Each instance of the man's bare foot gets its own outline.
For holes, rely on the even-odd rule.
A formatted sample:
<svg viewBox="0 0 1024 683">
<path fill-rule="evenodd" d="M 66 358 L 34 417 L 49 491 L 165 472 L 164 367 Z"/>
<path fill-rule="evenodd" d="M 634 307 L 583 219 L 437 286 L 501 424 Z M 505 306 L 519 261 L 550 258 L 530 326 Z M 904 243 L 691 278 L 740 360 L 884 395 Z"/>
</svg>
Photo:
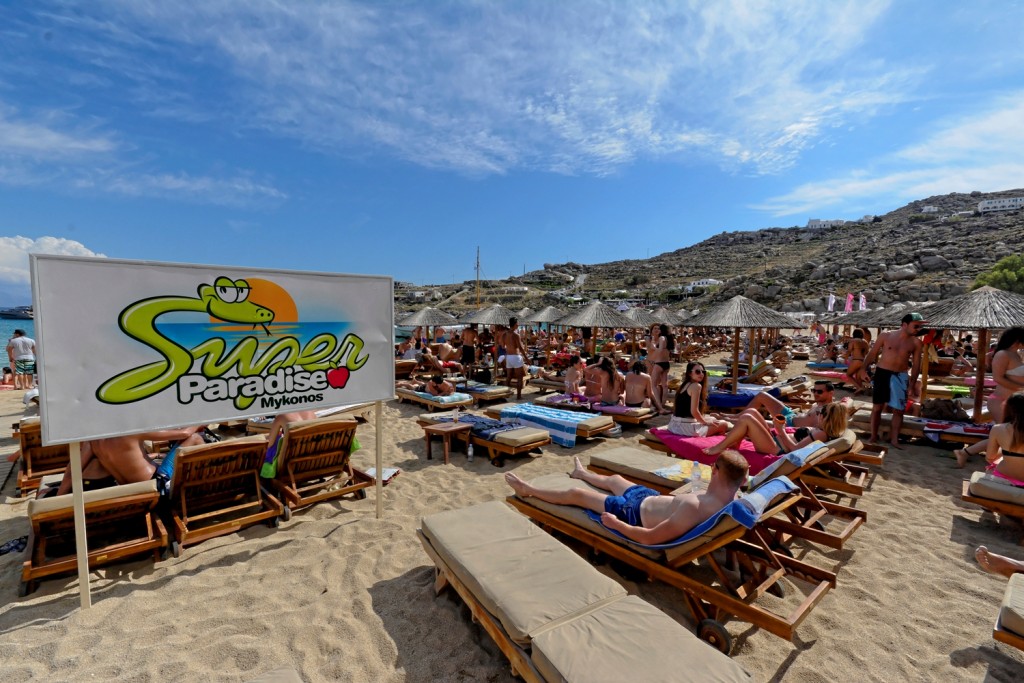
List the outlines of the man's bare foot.
<svg viewBox="0 0 1024 683">
<path fill-rule="evenodd" d="M 954 454 L 956 458 L 957 462 L 954 468 L 964 468 L 966 464 L 970 454 L 966 449 L 962 448 L 954 449 Z"/>
<path fill-rule="evenodd" d="M 586 472 L 586 469 L 582 465 L 580 460 L 578 456 L 574 456 L 574 467 L 573 471 L 568 474 L 570 478 L 582 479 Z"/>
<path fill-rule="evenodd" d="M 528 484 L 513 472 L 507 472 L 504 476 L 506 483 L 514 490 L 517 495 L 524 498 L 529 497 L 528 488 Z"/>
<path fill-rule="evenodd" d="M 1024 562 L 1016 561 L 1006 557 L 989 552 L 985 546 L 980 546 L 976 549 L 975 556 L 980 567 L 987 572 L 1002 575 L 1008 578 L 1014 574 L 1024 572 Z"/>
<path fill-rule="evenodd" d="M 898 450 L 904 450 L 902 445 L 897 441 L 891 441 L 889 444 L 890 448 L 892 448 Z"/>
</svg>

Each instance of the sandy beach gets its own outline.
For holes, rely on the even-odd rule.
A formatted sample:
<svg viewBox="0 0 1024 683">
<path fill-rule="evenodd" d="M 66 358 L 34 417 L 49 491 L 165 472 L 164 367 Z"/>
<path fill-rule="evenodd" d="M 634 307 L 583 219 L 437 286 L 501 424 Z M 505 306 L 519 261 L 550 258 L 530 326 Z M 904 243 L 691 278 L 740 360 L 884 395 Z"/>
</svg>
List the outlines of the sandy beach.
<svg viewBox="0 0 1024 683">
<path fill-rule="evenodd" d="M 376 520 L 374 497 L 322 504 L 300 512 L 276 530 L 261 525 L 188 548 L 178 560 L 129 562 L 93 572 L 93 608 L 80 611 L 76 577 L 49 579 L 31 597 L 17 599 L 22 554 L 0 555 L 0 681 L 244 681 L 282 665 L 293 666 L 306 681 L 512 681 L 506 660 L 454 594 L 433 595 L 433 568 L 414 534 L 423 515 L 507 496 L 502 474 L 512 469 L 525 478 L 569 470 L 574 454 L 586 462 L 589 453 L 637 442 L 643 430 L 627 428 L 621 437 L 593 440 L 570 450 L 552 446 L 539 458 L 512 459 L 499 469 L 480 456 L 470 463 L 459 451 L 447 467 L 440 458 L 426 460 L 417 406 L 385 403 L 382 435 L 370 424 L 360 426 L 357 464 L 371 466 L 376 438 L 384 439 L 385 463 L 404 470 L 384 491 L 384 517 Z M 868 512 L 868 521 L 839 552 L 795 542 L 796 557 L 838 573 L 838 585 L 803 623 L 793 644 L 740 622 L 729 622 L 734 657 L 759 681 L 1015 681 L 1024 678 L 1024 653 L 994 643 L 990 634 L 1006 579 L 981 572 L 972 557 L 977 544 L 1021 559 L 1023 530 L 959 500 L 961 481 L 983 463 L 975 457 L 965 470 L 954 470 L 951 449 L 907 446 L 890 454 L 858 507 Z M 662 584 L 625 579 L 603 564 L 599 569 L 692 629 L 690 613 L 676 591 Z M 0 543 L 27 534 L 26 502 L 15 497 L 14 474 L 1 491 Z M 22 414 L 21 392 L 0 393 L 1 453 L 15 450 L 9 426 Z M 790 365 L 785 376 L 800 373 L 803 363 Z"/>
</svg>

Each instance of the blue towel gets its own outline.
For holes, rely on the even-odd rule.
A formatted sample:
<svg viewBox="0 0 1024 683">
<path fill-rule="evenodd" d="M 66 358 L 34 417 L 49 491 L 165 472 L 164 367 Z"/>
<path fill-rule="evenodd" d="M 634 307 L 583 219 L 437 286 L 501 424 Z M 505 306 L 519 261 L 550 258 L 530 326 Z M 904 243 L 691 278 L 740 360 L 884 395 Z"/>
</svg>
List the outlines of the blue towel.
<svg viewBox="0 0 1024 683">
<path fill-rule="evenodd" d="M 774 473 L 780 469 L 786 462 L 791 463 L 798 468 L 804 466 L 808 458 L 824 447 L 823 443 L 819 441 L 815 441 L 788 454 L 772 463 L 751 480 L 750 485 L 754 490 L 767 480 L 773 477 Z"/>
<path fill-rule="evenodd" d="M 511 404 L 501 410 L 500 414 L 503 421 L 516 421 L 522 425 L 529 425 L 548 431 L 553 442 L 561 446 L 570 448 L 575 445 L 576 433 L 576 424 L 594 418 L 594 414 L 582 413 L 528 404 Z"/>
<path fill-rule="evenodd" d="M 495 435 L 502 432 L 512 430 L 517 428 L 517 426 L 509 424 L 496 420 L 481 416 L 468 414 L 460 416 L 460 423 L 464 423 L 472 425 L 471 432 L 474 436 L 488 440 L 493 440 Z M 453 422 L 452 418 L 448 417 L 442 417 L 437 419 L 440 422 Z"/>
<path fill-rule="evenodd" d="M 471 400 L 472 398 L 470 395 L 462 393 L 454 393 L 447 396 L 435 396 L 426 392 L 417 392 L 415 394 L 421 398 L 434 403 L 445 404 Z"/>
<path fill-rule="evenodd" d="M 771 501 L 780 494 L 796 491 L 798 487 L 786 477 L 780 476 L 767 482 L 760 487 L 731 502 L 716 513 L 712 517 L 698 525 L 682 536 L 672 541 L 654 545 L 647 545 L 635 542 L 615 530 L 607 529 L 632 544 L 645 548 L 657 550 L 671 548 L 698 537 L 714 527 L 722 516 L 726 515 L 732 518 L 747 529 L 753 528 Z M 600 514 L 590 510 L 585 510 L 589 517 L 600 524 Z"/>
</svg>

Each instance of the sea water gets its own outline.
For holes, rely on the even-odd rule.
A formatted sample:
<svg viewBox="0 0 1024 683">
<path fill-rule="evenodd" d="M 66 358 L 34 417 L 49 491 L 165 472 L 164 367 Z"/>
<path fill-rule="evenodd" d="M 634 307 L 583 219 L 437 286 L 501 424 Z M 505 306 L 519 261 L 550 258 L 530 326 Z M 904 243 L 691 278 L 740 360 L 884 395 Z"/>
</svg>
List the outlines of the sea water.
<svg viewBox="0 0 1024 683">
<path fill-rule="evenodd" d="M 0 337 L 5 348 L 7 341 L 14 335 L 14 330 L 19 329 L 23 330 L 28 337 L 35 339 L 34 321 L 27 319 L 0 319 Z M 6 366 L 6 351 L 2 356 Z"/>
</svg>

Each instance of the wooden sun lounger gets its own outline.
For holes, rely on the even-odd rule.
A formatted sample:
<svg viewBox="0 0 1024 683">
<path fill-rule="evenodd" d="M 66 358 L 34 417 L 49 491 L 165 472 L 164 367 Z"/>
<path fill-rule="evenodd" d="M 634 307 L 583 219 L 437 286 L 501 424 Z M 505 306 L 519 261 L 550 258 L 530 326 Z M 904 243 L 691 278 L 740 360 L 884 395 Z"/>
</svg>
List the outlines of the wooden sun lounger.
<svg viewBox="0 0 1024 683">
<path fill-rule="evenodd" d="M 929 422 L 947 422 L 942 420 L 933 420 L 909 415 L 905 415 L 900 431 L 900 435 L 916 438 L 921 438 L 925 436 L 926 426 Z M 961 433 L 937 432 L 941 440 L 956 443 L 973 444 L 988 438 L 988 432 L 980 433 Z M 850 418 L 850 426 L 862 432 L 870 432 L 870 406 L 856 411 Z M 892 413 L 883 413 L 880 420 L 879 437 L 883 439 L 889 439 L 892 417 Z"/>
<path fill-rule="evenodd" d="M 574 552 L 501 503 L 494 501 L 459 510 L 450 510 L 425 517 L 416 535 L 435 567 L 434 593 L 451 587 L 468 607 L 474 622 L 478 622 L 508 660 L 513 674 L 530 683 L 549 681 L 553 683 L 622 680 L 662 681 L 677 680 L 732 682 L 749 681 L 749 676 L 738 664 L 698 640 L 687 628 L 636 596 L 629 596 L 621 585 L 592 567 Z"/>
<path fill-rule="evenodd" d="M 84 492 L 88 554 L 88 562 L 90 569 L 130 557 L 151 552 L 158 561 L 169 544 L 167 531 L 154 511 L 159 499 L 155 480 Z M 22 570 L 19 596 L 27 595 L 35 590 L 39 579 L 77 571 L 77 564 L 72 494 L 29 501 L 27 512 L 31 529 Z"/>
<path fill-rule="evenodd" d="M 232 533 L 262 521 L 277 527 L 284 508 L 277 498 L 263 490 L 260 484 L 259 473 L 267 447 L 266 439 L 262 436 L 251 436 L 222 442 L 180 448 L 176 454 L 171 485 L 171 506 L 176 538 L 170 547 L 175 557 L 179 556 L 182 547 L 215 537 Z"/>
<path fill-rule="evenodd" d="M 529 382 L 529 386 L 536 387 L 541 393 L 554 392 L 563 392 L 565 389 L 565 385 L 564 381 L 560 381 L 547 379 L 531 378 Z"/>
<path fill-rule="evenodd" d="M 576 424 L 576 432 L 577 438 L 591 438 L 612 429 L 615 423 L 609 416 L 595 414 L 592 420 Z M 501 413 L 503 405 L 490 406 L 483 411 L 485 415 L 493 419 L 501 420 Z"/>
<path fill-rule="evenodd" d="M 983 472 L 976 472 L 967 480 L 963 481 L 961 500 L 977 505 L 990 511 L 1015 520 L 1019 523 L 1024 523 L 1024 487 L 1018 487 Z"/>
<path fill-rule="evenodd" d="M 286 424 L 278 448 L 277 477 L 268 481 L 285 503 L 283 515 L 288 522 L 291 510 L 354 493 L 360 498 L 365 498 L 367 488 L 375 483 L 373 478 L 350 465 L 351 451 L 358 424 L 354 419 L 331 417 Z"/>
<path fill-rule="evenodd" d="M 1015 573 L 1009 579 L 993 630 L 993 639 L 1016 648 L 1024 651 L 1024 574 Z"/>
<path fill-rule="evenodd" d="M 443 403 L 435 400 L 426 399 L 415 392 L 400 388 L 395 390 L 396 396 L 399 402 L 407 402 L 414 403 L 427 408 L 430 413 L 436 410 L 449 410 L 453 408 L 473 406 L 474 401 L 472 397 L 465 394 L 465 399 Z"/>
<path fill-rule="evenodd" d="M 524 455 L 535 457 L 542 454 L 541 449 L 551 444 L 550 436 L 546 431 L 529 427 L 523 428 L 500 433 L 495 440 L 490 440 L 471 434 L 457 433 L 452 436 L 456 439 L 465 443 L 468 437 L 476 449 L 483 449 L 493 466 L 503 466 L 506 457 L 515 457 Z M 450 415 L 438 414 L 420 416 L 417 420 L 417 425 L 424 426 L 433 424 Z"/>
<path fill-rule="evenodd" d="M 42 445 L 40 417 L 31 417 L 20 420 L 18 432 L 21 452 L 20 467 L 17 477 L 17 487 L 21 495 L 25 496 L 37 490 L 43 478 L 50 475 L 63 474 L 70 461 L 70 450 L 67 444 L 48 446 Z"/>
<path fill-rule="evenodd" d="M 820 499 L 812 486 L 801 480 L 804 473 L 818 466 L 836 461 L 845 454 L 837 450 L 846 446 L 837 440 L 822 447 L 818 453 L 807 459 L 802 467 L 786 462 L 781 464 L 774 476 L 786 476 L 801 489 L 802 498 L 782 514 L 766 521 L 765 526 L 774 532 L 774 544 L 785 545 L 793 535 L 831 548 L 842 548 L 844 543 L 867 519 L 866 511 Z M 685 483 L 658 476 L 654 471 L 679 465 L 680 460 L 630 447 L 620 447 L 591 455 L 589 469 L 601 474 L 616 474 L 667 494 Z M 824 522 L 834 517 L 834 522 L 844 522 L 840 531 L 828 531 Z M 857 441 L 851 450 L 860 445 Z"/>
<path fill-rule="evenodd" d="M 418 364 L 415 360 L 395 360 L 395 377 L 399 379 L 410 377 L 415 370 Z"/>
<path fill-rule="evenodd" d="M 724 652 L 729 652 L 731 638 L 721 623 L 729 617 L 736 617 L 792 642 L 797 627 L 835 584 L 835 574 L 775 552 L 759 523 L 751 531 L 728 518 L 703 536 L 668 551 L 655 551 L 632 545 L 593 522 L 578 508 L 551 505 L 532 497 L 524 500 L 514 495 L 505 500 L 546 529 L 553 529 L 642 571 L 650 576 L 681 590 L 695 619 L 701 626 L 702 636 Z M 782 590 L 779 581 L 784 577 L 809 584 L 810 591 L 792 611 L 784 616 L 755 603 L 765 592 Z M 714 586 L 687 575 L 684 568 L 695 560 L 703 560 L 711 567 L 717 580 Z M 798 491 L 770 503 L 760 518 L 762 522 L 795 504 L 801 498 Z M 533 483 L 545 488 L 587 486 L 583 482 L 560 475 L 548 475 Z M 721 548 L 742 567 L 740 582 L 729 576 L 713 553 Z"/>
</svg>

